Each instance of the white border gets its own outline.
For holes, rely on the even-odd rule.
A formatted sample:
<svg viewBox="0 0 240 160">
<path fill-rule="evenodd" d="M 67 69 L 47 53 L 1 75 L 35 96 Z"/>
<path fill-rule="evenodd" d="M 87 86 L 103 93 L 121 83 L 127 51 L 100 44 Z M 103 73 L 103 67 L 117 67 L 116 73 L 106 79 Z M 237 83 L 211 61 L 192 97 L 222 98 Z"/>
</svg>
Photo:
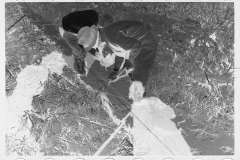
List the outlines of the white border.
<svg viewBox="0 0 240 160">
<path fill-rule="evenodd" d="M 1 51 L 0 57 L 1 61 L 0 66 L 0 75 L 2 75 L 0 79 L 0 84 L 1 88 L 0 89 L 0 99 L 2 103 L 2 106 L 3 108 L 5 104 L 5 6 L 3 1 L 0 1 L 0 20 L 1 21 L 0 28 L 0 33 L 1 41 L 0 45 Z M 3 155 L 5 155 L 5 134 L 4 130 L 0 130 L 0 156 Z M 3 125 L 4 121 L 4 117 L 3 115 L 4 113 L 0 111 L 0 126 L 5 126 Z"/>
<path fill-rule="evenodd" d="M 235 68 L 237 68 L 235 71 L 235 95 L 234 99 L 235 101 L 234 105 L 235 111 L 235 155 L 236 155 L 240 156 L 240 106 L 240 97 L 239 99 L 240 91 L 240 56 L 238 52 L 240 51 L 240 33 L 239 29 L 240 23 L 239 16 L 240 18 L 240 9 L 239 11 L 240 6 L 240 2 L 238 1 L 239 2 L 235 2 L 235 23 L 235 27 L 234 31 L 235 35 L 235 43 L 234 47 L 235 51 Z"/>
<path fill-rule="evenodd" d="M 0 33 L 1 41 L 0 46 L 2 51 L 0 55 L 2 60 L 0 68 L 1 72 L 0 71 L 1 79 L 1 93 L 1 105 L 5 105 L 5 76 L 5 70 L 4 72 L 5 65 L 5 34 L 5 2 L 234 2 L 235 14 L 235 68 L 239 68 L 235 70 L 235 110 L 235 156 L 205 156 L 183 157 L 179 156 L 175 157 L 121 157 L 104 157 L 106 156 L 98 157 L 78 157 L 74 156 L 68 157 L 61 156 L 51 157 L 35 157 L 37 156 L 29 157 L 22 157 L 21 158 L 27 160 L 32 159 L 36 160 L 49 159 L 54 159 L 63 160 L 67 159 L 76 160 L 74 159 L 83 160 L 81 159 L 90 160 L 88 159 L 94 160 L 113 159 L 118 160 L 122 159 L 127 160 L 134 160 L 132 159 L 138 160 L 142 159 L 153 160 L 151 159 L 161 160 L 165 159 L 166 160 L 174 159 L 175 160 L 206 160 L 240 160 L 240 138 L 239 134 L 240 128 L 240 96 L 239 98 L 240 92 L 240 62 L 239 64 L 240 58 L 239 50 L 240 34 L 239 28 L 240 3 L 236 0 L 224 0 L 220 1 L 208 0 L 210 1 L 202 0 L 187 0 L 183 1 L 179 0 L 155 0 L 151 1 L 143 0 L 130 1 L 126 0 L 117 0 L 119 1 L 111 0 L 106 0 L 104 1 L 98 0 L 49 0 L 43 1 L 13 0 L 4 1 L 0 1 L 0 18 L 1 22 L 0 29 Z M 20 157 L 6 157 L 5 154 L 5 136 L 4 138 L 5 132 L 0 131 L 0 159 L 8 160 L 9 159 L 15 159 Z M 2 113 L 0 116 L 0 126 L 3 126 L 3 122 L 4 124 Z"/>
</svg>

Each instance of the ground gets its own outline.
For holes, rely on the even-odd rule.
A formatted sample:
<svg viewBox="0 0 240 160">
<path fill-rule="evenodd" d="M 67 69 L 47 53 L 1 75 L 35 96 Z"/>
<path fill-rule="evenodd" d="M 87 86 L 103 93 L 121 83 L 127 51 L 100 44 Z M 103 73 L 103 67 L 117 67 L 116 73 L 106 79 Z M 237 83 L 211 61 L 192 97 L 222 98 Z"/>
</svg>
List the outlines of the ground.
<svg viewBox="0 0 240 160">
<path fill-rule="evenodd" d="M 16 79 L 18 75 L 26 66 L 34 64 L 39 65 L 43 57 L 55 50 L 63 51 L 67 54 L 71 54 L 71 48 L 64 46 L 59 38 L 58 27 L 61 23 L 61 18 L 70 12 L 75 10 L 94 9 L 102 15 L 106 12 L 113 17 L 114 21 L 125 20 L 138 20 L 149 24 L 158 35 L 159 47 L 149 80 L 146 87 L 149 95 L 154 95 L 173 108 L 177 117 L 173 120 L 185 135 L 185 139 L 192 149 L 192 153 L 197 155 L 226 154 L 234 154 L 234 122 L 233 118 L 234 112 L 233 100 L 234 90 L 234 46 L 234 3 L 143 3 L 6 3 L 5 25 L 6 31 L 6 57 L 5 61 L 6 69 L 6 96 L 10 97 L 16 85 Z M 48 134 L 49 140 L 41 140 L 42 144 L 41 149 L 45 155 L 93 154 L 98 145 L 102 143 L 112 132 L 112 130 L 100 128 L 96 130 L 97 125 L 92 125 L 84 130 L 89 136 L 79 134 L 76 130 L 78 126 L 77 122 L 81 121 L 85 127 L 96 118 L 100 121 L 109 120 L 109 116 L 100 104 L 100 98 L 97 93 L 91 92 L 76 82 L 76 73 L 65 66 L 63 75 L 74 82 L 74 87 L 57 74 L 49 75 L 50 79 L 43 84 L 46 89 L 40 95 L 33 98 L 32 105 L 36 114 L 44 114 L 48 108 L 53 108 L 51 112 L 56 114 L 56 117 L 45 122 L 31 115 L 34 126 L 31 130 L 32 134 L 36 136 L 36 142 L 42 136 Z M 125 149 L 120 147 L 116 151 L 116 143 L 113 143 L 114 154 L 131 155 L 131 141 L 125 133 L 117 138 L 117 143 L 124 142 Z M 87 143 L 88 139 L 90 144 L 85 146 L 86 152 L 79 153 L 75 152 L 69 154 L 68 149 L 70 144 L 81 142 Z M 111 106 L 114 115 L 121 119 L 129 110 L 118 106 Z M 70 142 L 54 138 L 63 134 L 68 136 Z M 42 126 L 54 128 L 49 133 L 41 130 Z M 108 126 L 116 127 L 113 122 L 107 121 L 100 123 Z M 8 28 L 25 14 L 27 15 L 13 27 Z M 85 117 L 86 122 L 76 119 L 76 115 Z M 54 109 L 55 103 L 61 106 L 58 111 Z M 86 104 L 87 108 L 77 107 Z M 25 152 L 19 153 L 25 155 L 29 154 Z M 12 145 L 9 140 L 8 146 Z M 105 152 L 110 153 L 111 149 Z M 13 151 L 8 148 L 9 152 Z"/>
</svg>

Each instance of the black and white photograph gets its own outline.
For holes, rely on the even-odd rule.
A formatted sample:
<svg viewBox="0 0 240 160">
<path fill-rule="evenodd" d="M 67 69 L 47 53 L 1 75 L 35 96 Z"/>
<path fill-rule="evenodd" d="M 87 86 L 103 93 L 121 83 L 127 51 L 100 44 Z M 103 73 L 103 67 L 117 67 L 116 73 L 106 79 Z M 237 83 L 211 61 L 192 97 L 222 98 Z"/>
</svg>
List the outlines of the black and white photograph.
<svg viewBox="0 0 240 160">
<path fill-rule="evenodd" d="M 63 156 L 84 157 L 104 156 L 109 157 L 143 157 L 147 156 L 156 157 L 194 157 L 209 156 L 234 157 L 236 152 L 235 141 L 236 131 L 234 127 L 239 124 L 235 122 L 235 73 L 239 68 L 235 67 L 235 17 L 235 2 L 231 1 L 225 2 L 168 2 L 164 1 L 148 2 L 81 1 L 63 2 L 48 1 L 38 2 L 6 2 L 4 4 L 5 12 L 5 58 L 5 89 L 4 120 L 5 157 L 26 157 L 30 156 L 45 157 Z"/>
</svg>

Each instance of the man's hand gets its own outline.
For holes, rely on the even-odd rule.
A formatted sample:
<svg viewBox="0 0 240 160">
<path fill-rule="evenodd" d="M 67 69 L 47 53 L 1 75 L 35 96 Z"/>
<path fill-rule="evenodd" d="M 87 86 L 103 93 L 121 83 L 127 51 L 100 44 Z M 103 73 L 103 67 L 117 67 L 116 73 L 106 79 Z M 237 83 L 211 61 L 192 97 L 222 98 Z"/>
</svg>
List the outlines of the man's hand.
<svg viewBox="0 0 240 160">
<path fill-rule="evenodd" d="M 115 70 L 109 75 L 108 79 L 112 80 L 116 79 L 119 73 L 120 72 Z"/>
<path fill-rule="evenodd" d="M 102 51 L 104 58 L 109 54 L 113 54 L 113 52 L 111 48 L 107 45 L 105 45 Z"/>
</svg>

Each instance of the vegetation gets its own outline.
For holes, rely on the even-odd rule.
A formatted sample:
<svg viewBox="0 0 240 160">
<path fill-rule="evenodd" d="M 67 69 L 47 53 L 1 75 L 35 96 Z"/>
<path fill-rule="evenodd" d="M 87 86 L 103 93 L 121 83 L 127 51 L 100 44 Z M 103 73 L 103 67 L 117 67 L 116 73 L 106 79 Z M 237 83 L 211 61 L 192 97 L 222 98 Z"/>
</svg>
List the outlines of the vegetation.
<svg viewBox="0 0 240 160">
<path fill-rule="evenodd" d="M 70 12 L 78 10 L 94 9 L 100 13 L 100 23 L 107 25 L 101 16 L 105 13 L 112 15 L 114 21 L 125 20 L 138 20 L 149 24 L 156 33 L 159 39 L 159 47 L 149 80 L 146 88 L 175 110 L 176 115 L 192 122 L 191 126 L 198 126 L 195 130 L 189 126 L 183 125 L 183 129 L 195 133 L 196 139 L 202 140 L 207 139 L 216 140 L 223 135 L 234 137 L 234 56 L 234 3 L 145 3 L 6 3 L 5 25 L 6 32 L 6 96 L 10 96 L 16 85 L 17 74 L 28 65 L 40 63 L 42 57 L 54 50 L 61 50 L 56 41 L 57 35 L 47 35 L 45 30 L 50 29 L 57 33 L 58 27 L 61 23 L 61 18 Z M 31 115 L 34 126 L 31 130 L 45 155 L 92 155 L 109 136 L 116 127 L 109 117 L 101 103 L 101 92 L 91 91 L 77 81 L 76 74 L 70 68 L 65 68 L 63 76 L 49 75 L 49 80 L 44 84 L 45 90 L 41 95 L 34 97 L 32 104 L 35 113 L 41 117 L 48 114 L 50 118 L 44 119 Z M 110 155 L 132 155 L 132 149 L 131 138 L 123 131 L 115 140 L 117 141 L 110 144 L 110 149 L 104 153 Z M 38 25 L 39 21 L 31 19 L 31 12 L 37 14 L 47 22 L 42 29 Z M 6 30 L 26 13 L 29 14 L 8 31 Z M 233 154 L 233 149 L 226 146 L 221 149 L 227 154 Z M 196 149 L 192 149 L 194 154 L 202 154 Z M 62 77 L 66 77 L 73 83 L 69 83 Z M 97 122 L 102 125 L 98 125 L 91 122 Z M 69 147 L 74 151 L 69 153 Z"/>
</svg>

